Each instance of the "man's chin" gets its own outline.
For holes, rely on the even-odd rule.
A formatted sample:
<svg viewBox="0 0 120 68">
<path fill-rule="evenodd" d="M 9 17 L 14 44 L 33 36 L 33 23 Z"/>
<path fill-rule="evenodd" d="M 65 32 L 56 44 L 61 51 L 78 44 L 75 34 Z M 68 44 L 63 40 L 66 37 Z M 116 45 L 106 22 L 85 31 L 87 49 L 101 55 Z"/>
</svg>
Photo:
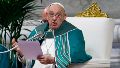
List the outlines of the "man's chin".
<svg viewBox="0 0 120 68">
<path fill-rule="evenodd" d="M 52 29 L 57 29 L 59 27 L 57 26 L 52 26 Z"/>
</svg>

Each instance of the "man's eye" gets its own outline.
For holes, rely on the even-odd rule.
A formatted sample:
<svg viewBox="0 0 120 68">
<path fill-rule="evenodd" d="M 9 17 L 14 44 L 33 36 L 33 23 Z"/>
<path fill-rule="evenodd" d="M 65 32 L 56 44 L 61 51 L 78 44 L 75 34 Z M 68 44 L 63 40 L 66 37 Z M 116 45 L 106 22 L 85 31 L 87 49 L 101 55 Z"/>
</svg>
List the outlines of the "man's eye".
<svg viewBox="0 0 120 68">
<path fill-rule="evenodd" d="M 54 13 L 49 13 L 50 15 L 54 15 Z"/>
<path fill-rule="evenodd" d="M 60 16 L 62 14 L 56 14 L 56 16 Z"/>
</svg>

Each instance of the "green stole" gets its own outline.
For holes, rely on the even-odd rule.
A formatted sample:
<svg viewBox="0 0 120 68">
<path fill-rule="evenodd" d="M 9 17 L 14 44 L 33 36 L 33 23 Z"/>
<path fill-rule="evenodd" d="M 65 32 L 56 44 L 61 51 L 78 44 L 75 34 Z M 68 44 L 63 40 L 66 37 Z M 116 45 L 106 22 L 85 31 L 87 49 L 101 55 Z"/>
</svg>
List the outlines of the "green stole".
<svg viewBox="0 0 120 68">
<path fill-rule="evenodd" d="M 0 68 L 9 68 L 10 67 L 9 64 L 9 53 L 0 53 Z M 7 47 L 6 49 L 1 43 L 0 45 L 0 52 L 7 51 Z M 16 67 L 15 66 L 15 68 L 16 68 Z"/>
<path fill-rule="evenodd" d="M 55 59 L 57 68 L 68 68 L 68 66 L 72 63 L 82 63 L 87 61 L 91 59 L 92 57 L 90 55 L 86 54 L 85 49 L 85 43 L 83 35 L 81 30 L 80 30 L 68 22 L 67 21 L 63 21 L 63 22 L 59 28 L 55 30 L 54 30 L 53 34 L 54 34 L 53 36 L 52 33 L 48 32 L 46 34 L 46 38 L 53 38 L 54 36 L 55 44 Z M 35 28 L 31 33 L 29 37 L 29 40 L 34 41 L 41 41 L 41 38 L 37 37 L 38 38 L 30 39 L 37 35 L 38 31 L 35 29 L 38 28 L 43 30 L 43 26 L 46 26 L 46 24 L 42 24 L 44 25 L 41 25 Z"/>
<path fill-rule="evenodd" d="M 55 38 L 54 36 L 55 42 L 55 51 L 56 59 L 55 57 L 56 61 L 56 64 L 57 68 L 68 68 L 68 66 L 72 63 L 83 63 L 91 59 L 92 57 L 90 55 L 86 54 L 85 49 L 85 43 L 83 35 L 81 30 L 80 30 L 68 22 L 66 21 L 64 21 L 60 27 L 58 29 L 54 30 L 54 32 Z"/>
<path fill-rule="evenodd" d="M 71 64 L 70 50 L 69 41 L 68 36 L 68 32 L 69 32 L 75 29 L 77 27 L 75 27 L 66 21 L 64 21 L 60 27 L 58 29 L 54 30 L 54 32 L 55 38 L 54 36 L 55 40 L 55 50 L 56 48 L 55 52 L 56 58 L 55 57 L 56 61 L 56 64 L 57 68 L 67 68 L 69 64 Z"/>
</svg>

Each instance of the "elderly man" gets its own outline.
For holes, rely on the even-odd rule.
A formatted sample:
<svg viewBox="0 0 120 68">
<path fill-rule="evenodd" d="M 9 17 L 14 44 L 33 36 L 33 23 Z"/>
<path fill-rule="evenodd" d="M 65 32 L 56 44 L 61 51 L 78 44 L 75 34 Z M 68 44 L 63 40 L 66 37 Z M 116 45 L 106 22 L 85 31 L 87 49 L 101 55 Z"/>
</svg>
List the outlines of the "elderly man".
<svg viewBox="0 0 120 68">
<path fill-rule="evenodd" d="M 49 25 L 49 27 L 51 34 L 50 34 L 48 29 L 46 36 L 44 40 L 41 44 L 41 48 L 43 49 L 43 54 L 45 55 L 41 56 L 39 56 L 38 55 L 37 60 L 38 58 L 37 63 L 39 60 L 40 64 L 38 65 L 45 65 L 47 68 L 47 65 L 52 65 L 52 67 L 54 67 L 53 65 L 55 65 L 56 68 L 68 68 L 70 64 L 75 63 L 82 63 L 86 62 L 92 58 L 90 55 L 86 54 L 85 49 L 85 43 L 83 35 L 81 30 L 80 30 L 65 20 L 66 18 L 66 14 L 64 8 L 64 6 L 62 4 L 58 3 L 54 3 L 50 4 L 47 8 L 47 12 L 46 14 L 47 14 L 46 18 Z M 41 66 L 40 68 L 42 68 Z"/>
<path fill-rule="evenodd" d="M 64 8 L 64 6 L 59 3 L 53 3 L 49 5 L 47 11 L 48 12 L 47 15 L 47 19 L 49 24 L 49 28 L 52 29 L 53 36 L 54 40 L 53 43 L 54 41 L 55 51 L 55 59 L 54 57 L 50 57 L 50 55 L 48 56 L 49 55 L 38 56 L 38 61 L 39 59 L 40 63 L 44 64 L 48 64 L 55 63 L 57 68 L 65 68 L 69 67 L 69 64 L 74 63 L 82 63 L 87 61 L 91 59 L 92 57 L 86 54 L 85 49 L 85 44 L 83 36 L 82 31 L 77 28 L 65 20 L 66 18 L 66 14 Z M 49 45 L 53 46 L 52 45 L 51 44 L 49 44 Z"/>
</svg>

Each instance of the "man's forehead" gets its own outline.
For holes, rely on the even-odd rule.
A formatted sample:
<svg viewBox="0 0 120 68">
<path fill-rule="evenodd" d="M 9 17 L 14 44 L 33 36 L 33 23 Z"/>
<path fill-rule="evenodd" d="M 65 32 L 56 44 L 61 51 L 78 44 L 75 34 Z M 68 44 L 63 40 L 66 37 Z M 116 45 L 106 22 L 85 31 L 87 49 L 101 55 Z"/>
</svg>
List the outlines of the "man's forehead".
<svg viewBox="0 0 120 68">
<path fill-rule="evenodd" d="M 51 5 L 50 4 L 49 9 L 62 9 L 61 6 L 54 4 L 55 5 Z"/>
<path fill-rule="evenodd" d="M 48 11 L 51 12 L 55 12 L 53 11 L 59 12 L 63 12 L 64 10 L 62 7 L 56 4 L 49 6 L 49 7 Z"/>
<path fill-rule="evenodd" d="M 64 10 L 64 6 L 61 4 L 56 2 L 49 5 L 50 6 L 54 6 L 55 5 L 63 8 Z"/>
<path fill-rule="evenodd" d="M 63 11 L 61 10 L 50 10 L 47 12 L 52 13 L 63 13 Z"/>
</svg>

